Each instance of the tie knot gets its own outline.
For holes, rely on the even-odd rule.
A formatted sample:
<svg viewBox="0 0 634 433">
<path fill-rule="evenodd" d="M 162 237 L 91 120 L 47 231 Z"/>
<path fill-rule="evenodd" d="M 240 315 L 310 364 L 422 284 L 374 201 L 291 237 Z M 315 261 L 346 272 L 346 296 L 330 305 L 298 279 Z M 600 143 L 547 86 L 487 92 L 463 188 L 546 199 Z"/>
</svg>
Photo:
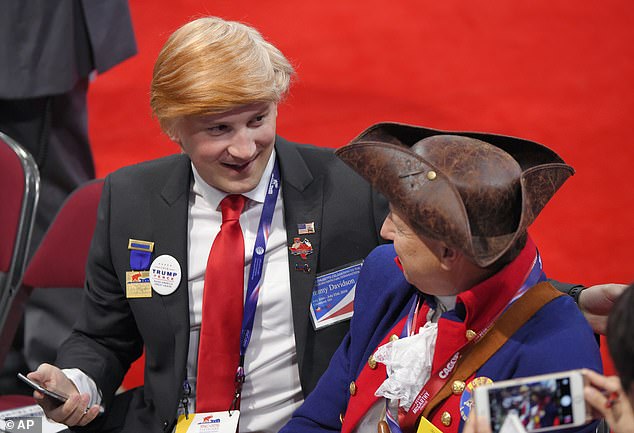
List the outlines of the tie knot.
<svg viewBox="0 0 634 433">
<path fill-rule="evenodd" d="M 220 203 L 222 214 L 222 222 L 233 220 L 239 220 L 240 215 L 244 207 L 246 198 L 242 195 L 238 194 L 227 195 Z"/>
</svg>

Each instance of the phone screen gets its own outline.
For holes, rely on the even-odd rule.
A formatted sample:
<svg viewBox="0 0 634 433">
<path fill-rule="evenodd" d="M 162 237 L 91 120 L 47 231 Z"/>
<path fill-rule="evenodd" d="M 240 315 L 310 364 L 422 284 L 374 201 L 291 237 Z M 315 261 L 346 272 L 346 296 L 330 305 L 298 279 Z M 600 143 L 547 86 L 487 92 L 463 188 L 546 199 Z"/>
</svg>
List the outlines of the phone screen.
<svg viewBox="0 0 634 433">
<path fill-rule="evenodd" d="M 503 388 L 492 388 L 488 390 L 491 426 L 494 431 L 499 431 L 509 413 L 515 413 L 527 431 L 549 427 L 564 426 L 574 423 L 573 412 L 573 399 L 571 393 L 571 383 L 568 377 L 561 378 L 551 378 Z"/>
</svg>

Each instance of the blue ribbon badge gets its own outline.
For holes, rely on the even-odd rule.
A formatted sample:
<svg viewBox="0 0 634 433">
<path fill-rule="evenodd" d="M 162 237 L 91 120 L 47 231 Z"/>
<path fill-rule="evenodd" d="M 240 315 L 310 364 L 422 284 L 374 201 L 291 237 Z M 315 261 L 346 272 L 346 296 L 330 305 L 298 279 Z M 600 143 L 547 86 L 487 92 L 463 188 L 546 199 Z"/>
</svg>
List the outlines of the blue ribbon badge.
<svg viewBox="0 0 634 433">
<path fill-rule="evenodd" d="M 148 270 L 150 266 L 151 257 L 154 247 L 154 242 L 133 239 L 129 239 L 128 249 L 130 250 L 130 266 L 131 270 Z"/>
</svg>

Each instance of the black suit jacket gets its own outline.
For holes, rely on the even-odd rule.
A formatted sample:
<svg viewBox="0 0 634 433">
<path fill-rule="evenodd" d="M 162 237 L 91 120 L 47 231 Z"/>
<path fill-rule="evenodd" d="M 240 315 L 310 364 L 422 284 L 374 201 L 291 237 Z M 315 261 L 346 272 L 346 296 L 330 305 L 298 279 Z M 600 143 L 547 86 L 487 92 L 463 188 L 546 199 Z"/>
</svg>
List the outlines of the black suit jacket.
<svg viewBox="0 0 634 433">
<path fill-rule="evenodd" d="M 168 253 L 181 264 L 182 274 L 187 276 L 187 221 L 191 174 L 190 161 L 186 155 L 176 155 L 118 170 L 106 179 L 95 233 L 87 266 L 86 298 L 82 314 L 71 337 L 60 348 L 57 363 L 62 368 L 77 367 L 93 378 L 102 393 L 107 415 L 90 423 L 92 428 L 123 422 L 123 431 L 168 431 L 173 425 L 186 374 L 189 334 L 189 313 L 187 279 L 183 277 L 177 291 L 167 296 L 154 295 L 147 299 L 125 299 L 125 272 L 130 270 L 128 244 L 130 238 L 156 242 L 153 257 Z M 332 150 L 294 144 L 278 137 L 276 147 L 281 173 L 288 245 L 297 234 L 297 223 L 315 222 L 316 234 L 302 235 L 311 241 L 315 252 L 305 260 L 289 254 L 293 319 L 301 383 L 305 395 L 312 390 L 348 329 L 348 321 L 315 332 L 309 317 L 309 307 L 315 274 L 364 258 L 380 241 L 379 230 L 387 211 L 386 201 L 372 191 L 367 183 L 335 157 Z M 144 343 L 146 352 L 145 386 L 113 402 L 113 396 L 131 362 L 140 356 Z M 309 273 L 294 270 L 295 263 L 308 263 Z"/>
</svg>

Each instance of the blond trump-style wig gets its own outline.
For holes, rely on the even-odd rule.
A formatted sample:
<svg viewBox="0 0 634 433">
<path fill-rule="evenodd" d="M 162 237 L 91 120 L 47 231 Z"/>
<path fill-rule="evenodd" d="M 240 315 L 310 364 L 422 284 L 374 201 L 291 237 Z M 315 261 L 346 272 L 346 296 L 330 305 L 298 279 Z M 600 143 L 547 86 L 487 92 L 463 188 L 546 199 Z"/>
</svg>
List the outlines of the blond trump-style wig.
<svg viewBox="0 0 634 433">
<path fill-rule="evenodd" d="M 239 106 L 264 102 L 279 102 L 288 91 L 294 72 L 292 65 L 277 48 L 265 40 L 257 30 L 244 24 L 215 17 L 204 17 L 192 21 L 182 26 L 171 35 L 160 52 L 154 67 L 151 88 L 151 107 L 163 130 L 170 135 L 177 120 L 185 116 L 223 113 Z"/>
</svg>

